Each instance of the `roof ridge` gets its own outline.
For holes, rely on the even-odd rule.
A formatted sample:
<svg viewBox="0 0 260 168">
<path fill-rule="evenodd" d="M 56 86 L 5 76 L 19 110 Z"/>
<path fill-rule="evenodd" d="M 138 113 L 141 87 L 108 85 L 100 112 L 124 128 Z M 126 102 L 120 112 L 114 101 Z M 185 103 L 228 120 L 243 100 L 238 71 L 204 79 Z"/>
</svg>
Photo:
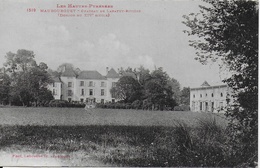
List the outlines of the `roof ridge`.
<svg viewBox="0 0 260 168">
<path fill-rule="evenodd" d="M 114 68 L 111 68 L 107 73 L 106 77 L 109 78 L 119 78 L 119 74 L 116 72 Z"/>
<path fill-rule="evenodd" d="M 86 71 L 81 71 L 81 72 L 78 77 L 78 79 L 106 79 L 106 77 L 104 76 L 96 70 L 84 70 Z"/>
</svg>

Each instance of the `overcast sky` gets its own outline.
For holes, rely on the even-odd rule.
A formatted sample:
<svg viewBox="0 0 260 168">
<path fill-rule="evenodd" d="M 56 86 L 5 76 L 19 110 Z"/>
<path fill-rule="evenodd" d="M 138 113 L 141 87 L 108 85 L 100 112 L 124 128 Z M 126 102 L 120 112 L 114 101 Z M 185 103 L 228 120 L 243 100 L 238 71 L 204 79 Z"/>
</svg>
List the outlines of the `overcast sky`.
<svg viewBox="0 0 260 168">
<path fill-rule="evenodd" d="M 205 80 L 212 84 L 219 83 L 224 77 L 225 72 L 220 71 L 217 64 L 202 65 L 194 59 L 195 55 L 195 50 L 188 45 L 189 37 L 181 31 L 188 28 L 180 22 L 184 20 L 182 16 L 199 10 L 198 6 L 201 1 L 133 1 L 111 1 L 63 0 L 59 1 L 53 0 L 20 0 L 14 1 L 0 0 L 0 38 L 1 42 L 0 49 L 0 65 L 4 63 L 6 53 L 10 51 L 15 52 L 19 49 L 25 49 L 32 50 L 36 54 L 35 58 L 37 62 L 45 62 L 52 69 L 56 70 L 59 65 L 63 63 L 71 63 L 82 70 L 97 70 L 104 75 L 106 67 L 112 67 L 117 70 L 120 67 L 138 67 L 141 65 L 153 71 L 155 67 L 162 67 L 172 77 L 178 80 L 182 87 L 199 87 Z M 138 13 L 110 13 L 110 17 L 59 17 L 57 13 L 41 13 L 39 9 L 57 9 L 57 4 L 65 5 L 69 4 L 86 5 L 90 4 L 105 5 L 113 5 L 113 10 L 142 10 Z M 27 8 L 36 8 L 36 12 L 27 12 Z"/>
</svg>

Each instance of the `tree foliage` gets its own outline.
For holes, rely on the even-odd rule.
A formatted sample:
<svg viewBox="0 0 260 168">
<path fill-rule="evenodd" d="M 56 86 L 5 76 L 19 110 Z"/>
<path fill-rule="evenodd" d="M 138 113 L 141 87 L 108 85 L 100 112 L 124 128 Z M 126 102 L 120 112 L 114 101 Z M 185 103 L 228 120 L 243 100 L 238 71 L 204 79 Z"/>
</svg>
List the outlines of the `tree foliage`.
<svg viewBox="0 0 260 168">
<path fill-rule="evenodd" d="M 190 88 L 188 87 L 184 87 L 181 91 L 180 100 L 180 104 L 189 106 L 190 104 Z"/>
<path fill-rule="evenodd" d="M 151 72 L 147 69 L 141 66 L 137 69 L 127 68 L 125 71 L 123 68 L 119 69 L 119 74 L 120 72 L 121 77 L 117 83 L 115 88 L 112 88 L 111 91 L 112 95 L 116 95 L 116 98 L 119 99 L 124 100 L 125 103 L 131 103 L 137 100 L 142 102 L 144 108 L 151 109 L 158 109 L 162 110 L 166 108 L 174 109 L 172 108 L 177 105 L 175 99 L 177 94 L 174 96 L 175 91 L 180 89 L 178 81 L 170 78 L 166 72 L 165 73 L 161 67 Z M 177 84 L 177 86 L 174 91 L 174 88 Z"/>
<path fill-rule="evenodd" d="M 5 73 L 5 69 L 3 67 L 2 70 L 0 72 L 0 103 L 6 105 L 4 104 L 8 104 L 9 103 L 10 91 L 10 86 L 11 80 L 9 76 Z"/>
<path fill-rule="evenodd" d="M 47 71 L 48 67 L 45 63 L 41 62 L 38 66 L 35 60 L 33 51 L 30 51 L 22 49 L 17 51 L 17 53 L 8 52 L 6 55 L 6 61 L 4 64 L 6 70 L 10 76 L 11 81 L 9 85 L 9 89 L 10 101 L 17 105 L 21 104 L 25 106 L 30 106 L 32 102 L 36 103 L 36 104 L 42 100 L 42 96 L 47 94 L 50 99 L 52 99 L 51 93 L 47 91 L 47 85 L 52 82 L 50 75 Z"/>
<path fill-rule="evenodd" d="M 173 78 L 169 80 L 168 83 L 172 88 L 173 95 L 173 99 L 175 100 L 177 104 L 181 104 L 182 103 L 181 100 L 181 87 L 180 83 L 175 79 Z"/>
<path fill-rule="evenodd" d="M 234 92 L 233 96 L 235 100 L 233 104 L 228 109 L 226 115 L 231 119 L 230 126 L 234 134 L 233 138 L 234 142 L 240 144 L 236 151 L 236 156 L 243 156 L 244 160 L 237 159 L 241 162 L 249 163 L 251 167 L 257 159 L 257 154 L 258 104 L 258 1 L 240 0 L 241 1 L 230 0 L 221 1 L 207 0 L 203 0 L 207 4 L 204 6 L 200 6 L 200 12 L 196 14 L 194 13 L 184 16 L 185 20 L 183 23 L 191 29 L 183 31 L 190 36 L 196 36 L 190 42 L 190 46 L 191 46 L 198 50 L 196 59 L 205 65 L 209 61 L 218 61 L 223 65 L 225 65 L 228 71 L 232 72 L 232 76 L 224 80 L 233 90 Z"/>
<path fill-rule="evenodd" d="M 114 95 L 116 99 L 123 100 L 126 104 L 127 102 L 131 103 L 136 100 L 140 99 L 140 86 L 136 79 L 135 79 L 131 76 L 124 76 L 119 79 L 119 80 L 116 84 L 116 86 L 111 89 L 112 96 L 113 95 Z"/>
<path fill-rule="evenodd" d="M 160 109 L 163 109 L 164 106 L 173 107 L 176 105 L 176 104 L 173 98 L 173 92 L 172 87 L 169 83 L 170 79 L 171 80 L 167 73 L 161 68 L 158 68 L 151 73 L 151 77 L 150 80 L 147 81 L 145 85 L 146 96 L 151 103 L 156 107 Z"/>
</svg>

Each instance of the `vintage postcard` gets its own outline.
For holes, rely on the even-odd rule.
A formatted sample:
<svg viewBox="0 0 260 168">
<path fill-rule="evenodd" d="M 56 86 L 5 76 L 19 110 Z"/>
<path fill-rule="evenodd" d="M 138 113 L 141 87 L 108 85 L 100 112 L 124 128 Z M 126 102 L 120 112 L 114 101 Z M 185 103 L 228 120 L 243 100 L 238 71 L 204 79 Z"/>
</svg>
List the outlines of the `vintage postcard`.
<svg viewBox="0 0 260 168">
<path fill-rule="evenodd" d="M 169 0 L 44 0 L 0 0 L 0 7 L 0 166 L 7 167 L 30 166 L 67 166 L 112 167 L 116 166 L 127 167 L 202 167 L 255 166 L 257 162 L 253 139 L 231 141 L 232 137 L 252 137 L 257 136 L 248 122 L 257 122 L 255 105 L 257 89 L 257 77 L 253 75 L 258 73 L 250 59 L 257 60 L 258 50 L 253 48 L 258 38 L 255 28 L 258 23 L 258 1 L 231 1 Z M 234 135 L 227 132 L 231 119 L 237 119 L 246 131 L 242 135 L 231 125 Z M 250 95 L 241 98 L 237 91 Z M 250 100 L 247 105 L 235 100 Z M 238 86 L 236 81 L 249 81 L 250 85 L 245 82 Z M 239 144 L 246 141 L 251 143 L 250 147 L 245 144 Z M 233 111 L 238 107 L 242 115 Z M 233 75 L 239 73 L 241 78 Z M 246 20 L 247 15 L 252 19 Z M 252 134 L 246 134 L 252 130 Z"/>
</svg>

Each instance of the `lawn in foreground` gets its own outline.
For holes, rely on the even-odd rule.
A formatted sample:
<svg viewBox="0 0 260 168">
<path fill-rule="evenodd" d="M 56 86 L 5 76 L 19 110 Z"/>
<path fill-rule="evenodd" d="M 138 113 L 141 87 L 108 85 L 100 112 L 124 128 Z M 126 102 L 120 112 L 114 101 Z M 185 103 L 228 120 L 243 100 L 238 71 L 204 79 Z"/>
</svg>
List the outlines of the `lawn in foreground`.
<svg viewBox="0 0 260 168">
<path fill-rule="evenodd" d="M 176 111 L 152 111 L 134 110 L 112 109 L 94 109 L 88 112 L 81 108 L 0 108 L 0 125 L 44 125 L 48 126 L 57 125 L 117 125 L 144 126 L 174 126 L 176 122 L 174 121 L 183 121 L 191 126 L 195 126 L 198 120 L 207 117 L 214 116 L 221 125 L 226 124 L 226 120 L 213 114 L 201 113 L 190 112 Z"/>
<path fill-rule="evenodd" d="M 0 141 L 0 148 L 3 150 L 9 149 L 14 153 L 20 152 L 27 153 L 34 153 L 37 151 L 44 151 L 50 153 L 57 153 L 65 154 L 70 156 L 62 166 L 102 166 L 106 165 L 121 166 L 154 166 L 158 167 L 165 166 L 193 166 L 197 167 L 206 166 L 233 166 L 228 164 L 225 150 L 228 149 L 224 143 L 227 137 L 221 127 L 217 126 L 212 122 L 208 126 L 204 127 L 191 128 L 181 124 L 175 127 L 153 126 L 96 126 L 92 125 L 86 126 L 1 126 L 0 129 L 1 136 Z M 97 162 L 91 162 L 100 164 L 90 165 L 89 160 Z M 78 159 L 76 163 L 74 158 Z M 76 155 L 76 157 L 71 156 Z"/>
<path fill-rule="evenodd" d="M 225 143 L 227 136 L 225 133 L 225 121 L 214 115 L 188 112 L 152 111 L 123 110 L 107 109 L 96 109 L 89 113 L 82 109 L 58 108 L 8 108 L 0 110 L 2 124 L 0 127 L 0 149 L 5 150 L 18 151 L 35 153 L 35 151 L 43 151 L 53 153 L 62 153 L 70 155 L 78 155 L 78 161 L 68 159 L 64 166 L 80 166 L 89 165 L 89 159 L 99 161 L 94 163 L 101 163 L 95 166 L 111 165 L 116 166 L 229 166 L 233 164 L 227 162 L 229 158 L 226 154 L 226 148 Z"/>
</svg>

